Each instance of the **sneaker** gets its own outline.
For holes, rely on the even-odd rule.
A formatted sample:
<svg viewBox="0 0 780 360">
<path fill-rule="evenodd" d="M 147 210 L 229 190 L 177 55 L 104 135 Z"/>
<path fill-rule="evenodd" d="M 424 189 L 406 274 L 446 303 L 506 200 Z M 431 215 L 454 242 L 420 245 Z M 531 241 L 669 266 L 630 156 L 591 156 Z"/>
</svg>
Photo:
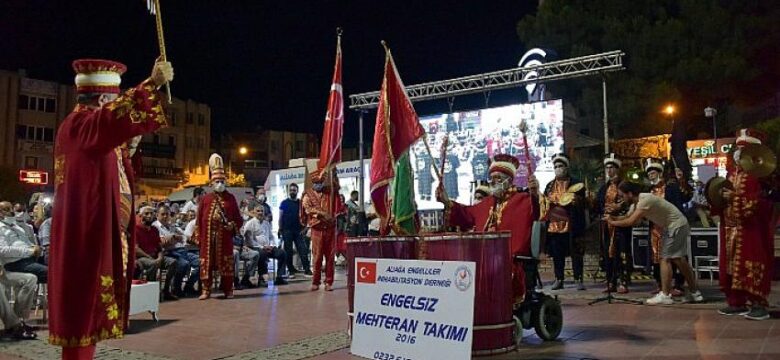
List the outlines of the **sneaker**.
<svg viewBox="0 0 780 360">
<path fill-rule="evenodd" d="M 304 276 L 307 277 L 313 277 L 313 274 L 311 270 L 307 270 L 304 272 Z"/>
<path fill-rule="evenodd" d="M 698 291 L 688 293 L 687 298 L 688 302 L 693 303 L 697 303 L 705 301 L 699 289 Z"/>
<path fill-rule="evenodd" d="M 564 284 L 562 280 L 555 280 L 553 284 L 552 285 L 551 290 L 559 290 L 564 288 Z"/>
<path fill-rule="evenodd" d="M 584 284 L 583 280 L 579 280 L 577 286 L 577 290 L 582 291 L 586 290 L 586 286 Z"/>
<path fill-rule="evenodd" d="M 279 286 L 286 285 L 289 283 L 286 281 L 281 277 L 277 277 L 274 281 L 274 285 Z"/>
<path fill-rule="evenodd" d="M 654 296 L 654 297 L 647 299 L 645 303 L 648 305 L 670 305 L 674 303 L 674 302 L 671 295 L 664 294 L 663 292 L 659 292 L 659 293 Z"/>
<path fill-rule="evenodd" d="M 737 315 L 746 315 L 750 312 L 748 308 L 743 306 L 744 307 L 737 307 L 727 306 L 729 307 L 722 308 L 718 310 L 718 313 L 722 315 L 728 315 L 726 316 Z"/>
<path fill-rule="evenodd" d="M 268 284 L 266 280 L 262 278 L 258 281 L 257 287 L 262 288 L 267 288 L 268 286 Z"/>
<path fill-rule="evenodd" d="M 684 295 L 684 293 L 682 290 L 674 288 L 671 292 L 670 295 L 673 297 L 680 297 Z"/>
<path fill-rule="evenodd" d="M 620 285 L 618 288 L 617 292 L 620 294 L 625 294 L 629 293 L 628 287 L 624 285 Z"/>
<path fill-rule="evenodd" d="M 749 313 L 745 315 L 745 318 L 751 320 L 766 320 L 770 318 L 770 314 L 769 313 L 765 307 L 757 306 L 753 306 L 755 307 L 752 307 Z"/>
<path fill-rule="evenodd" d="M 179 300 L 179 297 L 167 291 L 163 292 L 163 299 L 167 301 L 174 301 Z"/>
<path fill-rule="evenodd" d="M 293 273 L 290 273 L 287 277 L 287 279 L 295 279 L 296 277 L 297 276 Z"/>
</svg>

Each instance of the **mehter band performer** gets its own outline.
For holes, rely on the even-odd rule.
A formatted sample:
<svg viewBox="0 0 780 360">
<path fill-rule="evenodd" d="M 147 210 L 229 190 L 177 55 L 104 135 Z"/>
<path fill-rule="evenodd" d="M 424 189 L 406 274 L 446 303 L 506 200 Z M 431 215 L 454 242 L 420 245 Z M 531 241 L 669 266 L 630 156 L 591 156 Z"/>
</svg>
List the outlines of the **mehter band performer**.
<svg viewBox="0 0 780 360">
<path fill-rule="evenodd" d="M 62 122 L 57 133 L 55 151 L 55 196 L 51 234 L 49 286 L 49 343 L 63 347 L 62 359 L 92 359 L 96 343 L 103 340 L 123 337 L 128 318 L 129 294 L 134 268 L 134 252 L 133 175 L 130 157 L 134 151 L 134 137 L 151 132 L 167 124 L 159 87 L 173 78 L 173 68 L 169 62 L 156 62 L 151 77 L 121 94 L 119 87 L 126 65 L 106 60 L 85 59 L 73 61 L 78 102 L 74 109 Z"/>
<path fill-rule="evenodd" d="M 770 318 L 767 308 L 767 299 L 771 289 L 771 271 L 773 264 L 774 249 L 773 238 L 774 224 L 772 220 L 772 202 L 767 198 L 757 177 L 746 172 L 739 164 L 742 149 L 749 144 L 760 144 L 765 138 L 764 134 L 752 129 L 741 129 L 737 135 L 737 149 L 734 153 L 733 161 L 729 161 L 727 178 L 733 185 L 733 189 L 723 189 L 722 194 L 727 201 L 726 209 L 713 209 L 722 214 L 719 265 L 720 266 L 719 279 L 720 285 L 727 298 L 728 307 L 718 310 L 721 315 L 743 315 L 750 320 L 765 320 Z M 746 307 L 750 302 L 750 310 Z"/>
<path fill-rule="evenodd" d="M 494 157 L 489 169 L 491 196 L 486 197 L 480 202 L 474 205 L 468 206 L 447 199 L 441 186 L 437 190 L 437 199 L 445 205 L 445 215 L 450 225 L 479 232 L 500 231 L 511 231 L 510 250 L 512 256 L 516 255 L 529 256 L 531 244 L 531 230 L 533 222 L 538 216 L 538 184 L 536 179 L 532 174 L 529 178 L 529 186 L 528 191 L 521 191 L 512 184 L 519 164 L 518 159 L 513 156 L 505 154 L 499 154 Z M 521 302 L 524 293 L 531 293 L 525 291 L 526 285 L 533 287 L 533 279 L 529 280 L 525 279 L 525 273 L 521 263 L 513 263 L 513 293 L 515 303 Z"/>
<path fill-rule="evenodd" d="M 200 300 L 205 300 L 210 297 L 213 280 L 217 273 L 221 274 L 220 284 L 226 298 L 233 298 L 234 273 L 233 238 L 242 226 L 243 222 L 235 197 L 227 191 L 223 159 L 217 154 L 212 154 L 209 159 L 209 165 L 211 173 L 211 184 L 213 192 L 206 194 L 198 204 L 198 209 L 194 234 L 200 247 L 200 256 L 201 264 L 200 271 L 201 287 L 202 285 Z"/>
<path fill-rule="evenodd" d="M 603 222 L 605 226 L 601 229 L 603 241 L 603 259 L 608 282 L 608 287 L 605 292 L 617 292 L 623 294 L 628 292 L 632 262 L 631 257 L 631 227 L 618 228 Z M 622 162 L 614 154 L 610 154 L 603 160 L 607 179 L 597 192 L 596 213 L 602 218 L 606 215 L 624 215 L 627 210 L 627 203 L 619 196 L 618 187 L 620 180 L 619 173 Z"/>
</svg>

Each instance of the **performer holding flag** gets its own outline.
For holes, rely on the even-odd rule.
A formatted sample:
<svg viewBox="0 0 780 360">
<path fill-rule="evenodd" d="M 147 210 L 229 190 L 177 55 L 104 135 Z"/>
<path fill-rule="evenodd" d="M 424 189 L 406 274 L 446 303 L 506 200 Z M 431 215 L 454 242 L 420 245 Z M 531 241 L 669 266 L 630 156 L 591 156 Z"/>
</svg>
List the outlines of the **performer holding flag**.
<svg viewBox="0 0 780 360">
<path fill-rule="evenodd" d="M 323 256 L 325 261 L 325 291 L 332 291 L 332 285 L 334 280 L 336 241 L 336 217 L 345 212 L 345 205 L 338 195 L 339 186 L 335 171 L 335 164 L 341 161 L 341 147 L 344 117 L 343 110 L 343 96 L 341 76 L 342 58 L 340 43 L 342 33 L 340 27 L 338 31 L 336 58 L 323 135 L 318 169 L 310 175 L 313 186 L 305 191 L 302 200 L 301 222 L 310 227 L 311 231 L 313 271 L 311 290 L 317 291 L 321 282 Z"/>
</svg>

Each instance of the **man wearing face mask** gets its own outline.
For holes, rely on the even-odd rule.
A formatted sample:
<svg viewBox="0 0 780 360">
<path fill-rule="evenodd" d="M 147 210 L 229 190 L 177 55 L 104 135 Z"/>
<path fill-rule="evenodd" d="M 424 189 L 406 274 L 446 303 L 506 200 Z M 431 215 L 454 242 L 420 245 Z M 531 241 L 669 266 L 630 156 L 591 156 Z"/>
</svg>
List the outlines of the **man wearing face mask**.
<svg viewBox="0 0 780 360">
<path fill-rule="evenodd" d="M 760 144 L 766 139 L 766 135 L 754 129 L 742 129 L 737 132 L 736 149 L 731 160 L 727 164 L 727 178 L 734 186 L 722 190 L 722 195 L 727 201 L 725 209 L 713 209 L 713 212 L 722 215 L 719 260 L 719 281 L 721 289 L 726 295 L 728 306 L 719 310 L 720 315 L 742 315 L 751 320 L 765 320 L 770 318 L 767 299 L 771 291 L 771 270 L 773 266 L 774 246 L 773 242 L 774 224 L 772 220 L 772 203 L 757 177 L 745 171 L 739 163 L 745 145 Z"/>
<path fill-rule="evenodd" d="M 631 227 L 616 227 L 605 223 L 602 227 L 603 251 L 602 257 L 604 261 L 603 265 L 606 272 L 608 283 L 606 292 L 617 292 L 623 294 L 628 292 L 632 262 L 631 257 Z M 602 218 L 607 215 L 617 216 L 626 214 L 628 204 L 619 194 L 618 187 L 621 181 L 619 175 L 620 167 L 622 163 L 614 154 L 609 154 L 604 160 L 605 171 L 607 180 L 600 188 L 597 194 L 597 198 L 595 212 Z"/>
<path fill-rule="evenodd" d="M 301 201 L 297 198 L 298 192 L 298 185 L 293 183 L 288 186 L 288 199 L 286 199 L 280 204 L 279 215 L 279 235 L 283 242 L 283 246 L 288 258 L 286 262 L 288 269 L 288 278 L 293 279 L 298 271 L 293 264 L 293 244 L 299 256 L 303 267 L 303 271 L 306 276 L 312 276 L 309 260 L 309 249 L 303 236 L 304 228 L 300 219 L 301 205 Z"/>
<path fill-rule="evenodd" d="M 669 202 L 682 212 L 684 212 L 683 205 L 683 197 L 679 187 L 676 183 L 672 184 L 667 184 L 663 177 L 664 167 L 660 161 L 655 159 L 647 159 L 645 168 L 646 174 L 650 183 L 650 193 L 663 199 Z M 661 290 L 662 280 L 660 268 L 661 254 L 663 252 L 662 245 L 663 234 L 662 229 L 650 222 L 650 230 L 653 270 L 653 274 L 656 281 L 658 290 Z M 674 281 L 673 288 L 671 292 L 672 296 L 678 297 L 684 294 L 683 288 L 684 282 L 684 277 L 674 263 L 672 269 Z"/>
<path fill-rule="evenodd" d="M 495 231 L 511 231 L 510 255 L 530 256 L 531 250 L 531 234 L 532 224 L 539 214 L 538 201 L 538 183 L 534 175 L 530 176 L 528 189 L 521 190 L 512 185 L 520 162 L 516 157 L 506 154 L 499 154 L 494 156 L 488 171 L 490 179 L 490 195 L 477 204 L 471 205 L 464 205 L 448 199 L 441 185 L 436 190 L 437 200 L 445 205 L 445 214 L 448 214 L 448 224 L 464 229 L 480 232 Z M 522 301 L 522 294 L 532 292 L 535 282 L 535 278 L 526 279 L 526 272 L 520 263 L 512 263 L 512 277 L 513 295 L 515 303 Z"/>
<path fill-rule="evenodd" d="M 574 199 L 570 204 L 560 205 L 559 202 L 571 186 L 580 183 L 577 179 L 570 177 L 568 170 L 570 162 L 568 157 L 564 154 L 555 154 L 552 159 L 555 175 L 555 179 L 547 184 L 544 194 L 550 205 L 548 211 L 542 217 L 548 221 L 547 238 L 548 253 L 553 257 L 553 265 L 556 279 L 552 286 L 552 290 L 564 289 L 564 274 L 565 260 L 566 256 L 571 256 L 574 277 L 578 290 L 586 290 L 583 279 L 583 267 L 584 245 L 581 238 L 585 229 L 585 217 L 583 207 L 585 195 L 584 188 L 574 194 Z"/>
<path fill-rule="evenodd" d="M 312 260 L 314 265 L 312 283 L 310 290 L 315 291 L 319 289 L 322 272 L 322 265 L 323 257 L 326 264 L 325 269 L 325 291 L 331 291 L 334 279 L 336 243 L 336 219 L 338 215 L 344 213 L 345 207 L 338 194 L 339 187 L 337 177 L 326 170 L 319 169 L 310 174 L 313 184 L 312 189 L 306 190 L 301 201 L 303 209 L 301 213 L 301 223 L 305 223 L 311 230 Z"/>
<path fill-rule="evenodd" d="M 213 280 L 218 272 L 222 278 L 220 282 L 225 299 L 233 298 L 234 271 L 233 238 L 238 232 L 243 223 L 238 204 L 234 196 L 227 191 L 223 158 L 217 154 L 212 154 L 209 159 L 209 166 L 211 174 L 211 185 L 214 191 L 205 195 L 199 203 L 196 215 L 197 219 L 193 236 L 200 247 L 200 279 L 202 288 L 200 300 L 210 299 Z"/>
<path fill-rule="evenodd" d="M 130 234 L 135 222 L 132 190 L 133 180 L 131 158 L 141 134 L 150 133 L 167 124 L 162 93 L 158 92 L 159 87 L 173 79 L 173 69 L 170 63 L 160 61 L 155 64 L 148 79 L 124 92 L 120 93 L 121 74 L 126 71 L 126 65 L 106 60 L 85 59 L 74 61 L 77 106 L 60 124 L 54 148 L 55 193 L 49 264 L 53 271 L 49 280 L 49 343 L 63 347 L 63 359 L 88 359 L 94 356 L 95 344 L 100 340 L 123 337 L 128 320 L 129 294 L 134 267 L 134 240 Z"/>
<path fill-rule="evenodd" d="M 31 225 L 23 222 L 11 211 L 11 204 L 7 202 L 0 202 L 0 214 L 5 214 L 0 220 L 0 229 L 3 233 L 2 238 L 7 246 L 27 248 L 35 250 L 33 256 L 3 260 L 3 266 L 6 271 L 31 274 L 35 275 L 39 283 L 46 283 L 48 276 L 48 267 L 38 262 L 38 258 L 42 253 L 42 249 L 37 245 Z"/>
<path fill-rule="evenodd" d="M 264 187 L 258 187 L 256 193 L 256 197 L 257 201 L 261 204 L 264 209 L 265 219 L 268 223 L 272 223 L 273 219 L 271 209 L 267 202 L 267 198 L 266 191 Z"/>
</svg>

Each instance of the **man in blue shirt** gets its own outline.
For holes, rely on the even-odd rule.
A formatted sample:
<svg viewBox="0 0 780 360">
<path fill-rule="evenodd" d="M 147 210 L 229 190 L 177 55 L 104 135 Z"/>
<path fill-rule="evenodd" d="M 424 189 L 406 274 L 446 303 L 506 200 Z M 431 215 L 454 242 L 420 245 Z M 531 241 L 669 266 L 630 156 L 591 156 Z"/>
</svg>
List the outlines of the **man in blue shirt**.
<svg viewBox="0 0 780 360">
<path fill-rule="evenodd" d="M 293 183 L 288 186 L 289 198 L 284 200 L 280 205 L 279 220 L 279 235 L 283 242 L 284 251 L 287 253 L 288 258 L 286 264 L 288 266 L 289 274 L 288 278 L 294 278 L 294 274 L 300 271 L 293 266 L 293 243 L 302 262 L 304 274 L 308 276 L 312 275 L 309 259 L 309 251 L 303 235 L 304 228 L 300 222 L 299 215 L 301 205 L 300 201 L 297 197 L 298 192 L 298 188 L 297 184 Z"/>
</svg>

